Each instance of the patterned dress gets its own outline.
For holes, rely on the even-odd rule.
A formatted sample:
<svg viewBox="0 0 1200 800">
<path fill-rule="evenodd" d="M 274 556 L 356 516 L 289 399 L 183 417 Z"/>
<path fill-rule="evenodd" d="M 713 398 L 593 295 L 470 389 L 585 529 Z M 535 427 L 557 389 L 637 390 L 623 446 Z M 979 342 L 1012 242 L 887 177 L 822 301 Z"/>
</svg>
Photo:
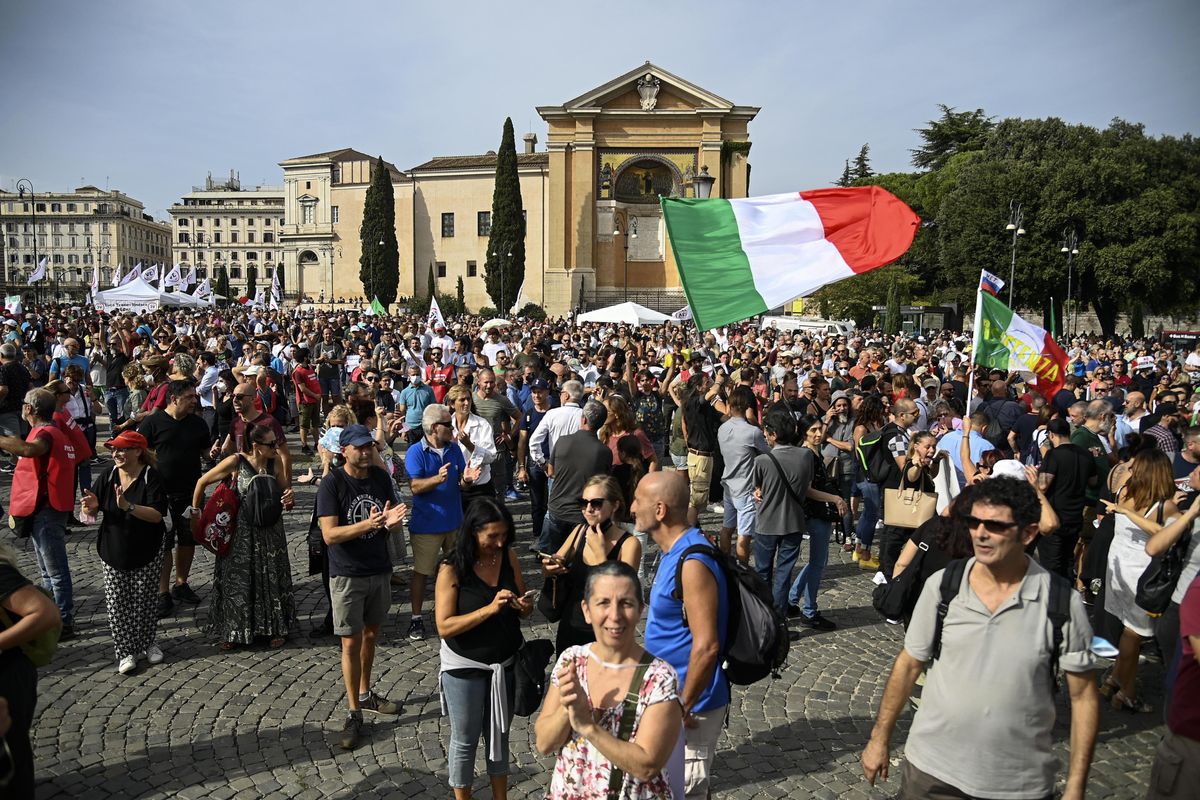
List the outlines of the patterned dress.
<svg viewBox="0 0 1200 800">
<path fill-rule="evenodd" d="M 610 761 L 586 739 L 573 732 L 557 757 L 546 800 L 587 800 L 607 797 L 612 765 Z M 642 717 L 649 706 L 662 702 L 675 702 L 678 697 L 678 678 L 673 668 L 665 661 L 655 658 L 646 670 L 640 691 L 631 739 L 636 738 Z M 670 800 L 672 793 L 665 774 L 661 772 L 649 781 L 643 781 L 629 774 L 625 775 L 619 792 L 613 800 Z M 571 646 L 561 654 L 552 672 L 552 682 L 557 685 L 559 672 L 570 660 L 574 662 L 582 690 L 590 697 L 586 668 L 591 645 Z M 618 736 L 624 701 L 624 697 L 616 705 L 602 709 L 596 723 L 613 735 Z"/>
<path fill-rule="evenodd" d="M 248 515 L 239 513 L 235 532 L 227 554 L 216 561 L 212 597 L 206 632 L 217 636 L 218 641 L 250 645 L 256 637 L 287 637 L 296 625 L 296 613 L 283 517 L 269 528 L 252 528 L 248 521 Z M 253 466 L 244 457 L 240 457 L 237 475 L 237 490 L 239 497 L 244 499 L 250 479 L 256 475 Z M 274 464 L 270 462 L 267 470 L 274 470 Z"/>
</svg>

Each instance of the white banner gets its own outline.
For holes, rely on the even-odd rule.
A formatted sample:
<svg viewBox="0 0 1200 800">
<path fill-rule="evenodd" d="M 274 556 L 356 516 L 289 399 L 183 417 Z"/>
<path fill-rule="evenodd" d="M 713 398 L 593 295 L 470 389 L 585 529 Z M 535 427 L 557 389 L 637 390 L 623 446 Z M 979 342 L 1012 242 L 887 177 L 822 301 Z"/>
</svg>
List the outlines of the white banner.
<svg viewBox="0 0 1200 800">
<path fill-rule="evenodd" d="M 179 286 L 183 285 L 183 278 L 180 265 L 176 263 L 165 276 L 163 288 L 171 286 Z"/>
<path fill-rule="evenodd" d="M 91 283 L 91 291 L 93 295 L 99 291 L 100 277 L 99 267 L 98 263 L 94 265 Z"/>
<path fill-rule="evenodd" d="M 131 283 L 141 275 L 141 271 L 138 267 L 134 267 L 128 272 L 122 280 L 120 285 L 125 285 Z"/>
<path fill-rule="evenodd" d="M 693 317 L 690 306 L 685 305 L 685 306 L 671 314 L 671 317 L 676 320 L 682 321 L 687 320 L 691 320 Z"/>
<path fill-rule="evenodd" d="M 431 305 L 428 317 L 428 324 L 431 329 L 439 324 L 445 327 L 445 321 L 435 296 L 431 298 Z"/>
<path fill-rule="evenodd" d="M 194 296 L 201 297 L 206 297 L 210 296 L 212 292 L 210 282 L 208 278 L 205 278 L 197 287 L 193 294 Z"/>
<path fill-rule="evenodd" d="M 120 264 L 118 264 L 113 274 L 112 285 L 112 289 L 122 285 L 122 268 Z"/>
<path fill-rule="evenodd" d="M 144 268 L 142 267 L 142 263 L 138 262 L 134 269 L 139 271 L 139 273 L 142 279 L 148 282 L 153 282 L 158 280 L 158 270 L 156 265 L 150 265 Z"/>
<path fill-rule="evenodd" d="M 27 281 L 27 285 L 31 285 L 43 279 L 46 275 L 48 259 L 44 256 L 38 263 L 37 267 L 30 273 Z"/>
<path fill-rule="evenodd" d="M 24 312 L 22 299 L 21 295 L 5 296 L 5 309 L 7 311 L 15 316 L 21 316 Z"/>
<path fill-rule="evenodd" d="M 198 283 L 196 270 L 195 266 L 191 266 L 185 278 L 185 286 L 191 286 Z"/>
</svg>

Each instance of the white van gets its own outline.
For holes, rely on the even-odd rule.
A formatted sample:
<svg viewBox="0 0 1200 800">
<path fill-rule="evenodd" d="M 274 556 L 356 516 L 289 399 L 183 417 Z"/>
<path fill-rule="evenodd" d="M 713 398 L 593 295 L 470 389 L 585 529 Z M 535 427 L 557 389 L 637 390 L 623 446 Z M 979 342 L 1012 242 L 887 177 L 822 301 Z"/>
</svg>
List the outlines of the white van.
<svg viewBox="0 0 1200 800">
<path fill-rule="evenodd" d="M 803 332 L 811 334 L 848 336 L 852 335 L 856 327 L 854 321 L 844 320 L 831 320 L 790 316 L 763 316 L 760 322 L 760 330 L 772 327 L 781 332 Z"/>
</svg>

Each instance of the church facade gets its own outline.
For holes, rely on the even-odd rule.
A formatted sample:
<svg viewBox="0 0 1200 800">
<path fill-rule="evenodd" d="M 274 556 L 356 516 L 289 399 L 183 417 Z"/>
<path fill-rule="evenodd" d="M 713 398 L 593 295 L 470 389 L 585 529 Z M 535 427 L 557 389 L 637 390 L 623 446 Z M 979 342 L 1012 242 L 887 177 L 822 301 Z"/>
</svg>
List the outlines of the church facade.
<svg viewBox="0 0 1200 800">
<path fill-rule="evenodd" d="M 660 196 L 742 198 L 749 192 L 749 125 L 760 109 L 740 106 L 648 62 L 561 105 L 536 108 L 548 127 L 545 151 L 537 151 L 537 137 L 527 133 L 518 149 L 518 169 L 527 224 L 524 286 L 505 288 L 504 306 L 538 303 L 551 315 L 628 299 L 669 311 L 684 304 L 658 201 Z M 493 304 L 484 289 L 483 272 L 486 261 L 496 155 L 438 157 L 405 171 L 388 164 L 395 196 L 396 230 L 400 248 L 400 297 L 425 295 L 431 269 L 439 292 L 454 293 L 460 276 L 469 309 Z M 283 263 L 290 292 L 314 302 L 361 298 L 359 232 L 373 157 L 349 148 L 284 160 Z"/>
</svg>

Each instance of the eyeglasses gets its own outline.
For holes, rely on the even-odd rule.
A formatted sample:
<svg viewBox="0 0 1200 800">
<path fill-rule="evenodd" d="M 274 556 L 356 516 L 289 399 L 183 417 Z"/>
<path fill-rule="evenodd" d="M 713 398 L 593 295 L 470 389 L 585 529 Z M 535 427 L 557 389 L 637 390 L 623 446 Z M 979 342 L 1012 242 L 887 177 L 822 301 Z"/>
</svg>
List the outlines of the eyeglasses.
<svg viewBox="0 0 1200 800">
<path fill-rule="evenodd" d="M 596 511 L 600 510 L 607 501 L 607 498 L 579 498 L 578 502 L 580 509 L 587 508 Z"/>
<path fill-rule="evenodd" d="M 981 525 L 990 533 L 997 534 L 1003 534 L 1010 530 L 1018 527 L 1018 523 L 991 519 L 983 519 L 970 515 L 964 515 L 962 519 L 969 532 Z"/>
<path fill-rule="evenodd" d="M 274 449 L 278 447 L 278 440 L 272 440 L 267 442 L 255 442 L 255 444 Z"/>
<path fill-rule="evenodd" d="M 254 393 L 234 393 L 231 398 L 250 399 L 254 397 Z"/>
</svg>

